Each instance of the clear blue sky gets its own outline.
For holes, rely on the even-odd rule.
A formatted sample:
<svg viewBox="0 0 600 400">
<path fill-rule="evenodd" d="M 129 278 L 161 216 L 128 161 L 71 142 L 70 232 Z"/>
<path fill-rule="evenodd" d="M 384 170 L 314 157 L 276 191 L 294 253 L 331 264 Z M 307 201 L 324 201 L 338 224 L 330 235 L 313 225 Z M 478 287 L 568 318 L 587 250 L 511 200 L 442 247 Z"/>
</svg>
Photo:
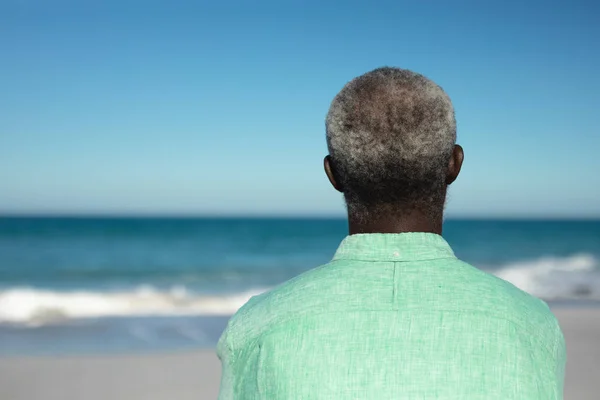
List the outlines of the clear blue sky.
<svg viewBox="0 0 600 400">
<path fill-rule="evenodd" d="M 342 198 L 330 188 L 322 172 L 322 158 L 325 154 L 324 119 L 330 100 L 350 78 L 385 64 L 413 69 L 437 81 L 450 95 L 456 106 L 460 142 L 467 152 L 463 173 L 452 189 L 448 210 L 453 216 L 600 216 L 600 39 L 600 8 L 595 1 L 363 1 L 159 2 L 153 1 L 7 0 L 0 2 L 0 213 L 23 213 L 343 214 Z"/>
</svg>

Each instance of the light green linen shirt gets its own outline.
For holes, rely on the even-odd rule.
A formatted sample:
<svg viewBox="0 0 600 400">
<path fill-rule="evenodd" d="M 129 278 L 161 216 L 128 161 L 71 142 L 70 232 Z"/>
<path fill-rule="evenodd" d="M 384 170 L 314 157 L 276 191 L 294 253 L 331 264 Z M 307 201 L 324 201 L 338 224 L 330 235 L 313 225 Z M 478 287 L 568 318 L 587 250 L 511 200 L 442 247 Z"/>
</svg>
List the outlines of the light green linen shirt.
<svg viewBox="0 0 600 400">
<path fill-rule="evenodd" d="M 271 400 L 308 399 L 444 399 L 553 400 L 562 399 L 565 358 L 565 344 L 560 328 L 546 304 L 506 282 L 458 260 L 445 240 L 439 235 L 424 233 L 366 234 L 348 236 L 342 243 L 331 262 L 300 275 L 269 292 L 253 298 L 232 317 L 219 342 L 217 350 L 223 369 L 219 400 L 266 399 Z"/>
</svg>

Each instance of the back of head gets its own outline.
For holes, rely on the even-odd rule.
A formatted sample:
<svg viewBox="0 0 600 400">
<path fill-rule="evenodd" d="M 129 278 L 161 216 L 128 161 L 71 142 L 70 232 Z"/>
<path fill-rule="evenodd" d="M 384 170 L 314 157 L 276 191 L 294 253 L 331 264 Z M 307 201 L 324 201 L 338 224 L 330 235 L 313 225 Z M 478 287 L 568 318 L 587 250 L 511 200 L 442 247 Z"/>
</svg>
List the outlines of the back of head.
<svg viewBox="0 0 600 400">
<path fill-rule="evenodd" d="M 447 167 L 456 141 L 456 125 L 453 107 L 448 96 L 438 85 L 421 75 L 407 70 L 386 67 L 371 71 L 349 82 L 333 100 L 326 119 L 327 140 L 333 172 L 345 197 L 350 217 L 359 220 L 379 218 L 385 215 L 399 215 L 416 210 L 434 217 L 441 216 L 445 200 Z"/>
</svg>

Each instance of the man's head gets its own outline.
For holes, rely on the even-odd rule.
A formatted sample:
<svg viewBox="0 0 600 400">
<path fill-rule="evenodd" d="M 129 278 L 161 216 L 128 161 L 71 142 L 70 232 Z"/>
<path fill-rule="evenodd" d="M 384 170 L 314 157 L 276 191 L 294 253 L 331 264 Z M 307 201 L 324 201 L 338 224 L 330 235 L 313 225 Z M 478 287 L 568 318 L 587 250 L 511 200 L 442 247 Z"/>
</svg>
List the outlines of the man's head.
<svg viewBox="0 0 600 400">
<path fill-rule="evenodd" d="M 351 220 L 361 221 L 408 215 L 416 211 L 433 219 L 441 218 L 446 196 L 446 187 L 456 179 L 461 167 L 463 156 L 462 149 L 456 145 L 456 123 L 452 103 L 442 88 L 423 76 L 407 70 L 386 67 L 371 71 L 349 82 L 333 100 L 326 119 L 327 140 L 329 155 L 325 161 L 326 171 L 333 185 L 344 194 Z"/>
</svg>

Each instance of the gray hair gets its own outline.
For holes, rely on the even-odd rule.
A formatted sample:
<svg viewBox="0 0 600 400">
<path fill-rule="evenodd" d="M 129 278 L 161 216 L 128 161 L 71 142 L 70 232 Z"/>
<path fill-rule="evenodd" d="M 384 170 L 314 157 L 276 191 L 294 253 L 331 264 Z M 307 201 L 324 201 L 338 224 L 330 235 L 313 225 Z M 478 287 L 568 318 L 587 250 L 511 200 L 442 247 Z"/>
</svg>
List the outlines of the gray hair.
<svg viewBox="0 0 600 400">
<path fill-rule="evenodd" d="M 364 220 L 379 217 L 384 213 L 400 214 L 414 209 L 418 209 L 429 214 L 442 212 L 445 199 L 445 183 L 448 165 L 456 139 L 456 124 L 453 106 L 443 89 L 422 75 L 403 69 L 385 67 L 376 69 L 350 81 L 333 100 L 326 118 L 327 142 L 335 177 L 341 185 L 351 218 Z"/>
</svg>

